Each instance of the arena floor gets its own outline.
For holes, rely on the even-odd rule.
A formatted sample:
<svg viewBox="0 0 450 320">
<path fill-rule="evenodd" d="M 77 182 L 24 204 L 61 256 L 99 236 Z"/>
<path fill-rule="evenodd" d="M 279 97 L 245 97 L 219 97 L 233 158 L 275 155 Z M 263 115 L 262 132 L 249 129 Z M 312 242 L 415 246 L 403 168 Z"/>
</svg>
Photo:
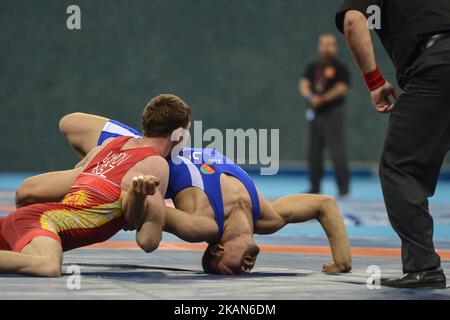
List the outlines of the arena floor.
<svg viewBox="0 0 450 320">
<path fill-rule="evenodd" d="M 450 299 L 450 290 L 417 289 L 413 290 L 384 288 L 371 290 L 365 285 L 368 278 L 367 268 L 374 265 L 380 268 L 383 276 L 401 274 L 399 241 L 389 226 L 382 201 L 378 182 L 375 178 L 353 178 L 352 188 L 353 192 L 351 199 L 339 201 L 339 205 L 345 217 L 353 249 L 353 272 L 345 275 L 325 275 L 320 272 L 323 264 L 331 262 L 327 242 L 320 226 L 316 223 L 290 226 L 273 236 L 257 236 L 256 240 L 263 250 L 251 275 L 235 277 L 213 276 L 202 274 L 200 264 L 203 245 L 187 244 L 166 233 L 161 248 L 151 254 L 146 254 L 137 249 L 133 241 L 133 233 L 122 232 L 108 242 L 66 253 L 64 261 L 64 277 L 57 279 L 45 279 L 11 275 L 0 275 L 0 299 L 192 299 L 196 300 L 215 299 L 378 299 Z M 450 276 L 450 196 L 450 181 L 442 180 L 438 187 L 436 196 L 431 200 L 431 207 L 436 224 L 435 241 L 448 277 Z M 292 175 L 281 175 L 277 177 L 254 177 L 259 189 L 271 199 L 290 193 L 298 193 L 307 189 L 307 179 Z M 13 209 L 13 190 L 27 174 L 2 174 L 0 178 L 0 215 L 4 215 Z M 327 178 L 324 184 L 324 193 L 335 195 L 333 180 Z M 73 274 L 73 265 L 81 272 L 79 289 L 72 287 L 78 283 Z"/>
</svg>

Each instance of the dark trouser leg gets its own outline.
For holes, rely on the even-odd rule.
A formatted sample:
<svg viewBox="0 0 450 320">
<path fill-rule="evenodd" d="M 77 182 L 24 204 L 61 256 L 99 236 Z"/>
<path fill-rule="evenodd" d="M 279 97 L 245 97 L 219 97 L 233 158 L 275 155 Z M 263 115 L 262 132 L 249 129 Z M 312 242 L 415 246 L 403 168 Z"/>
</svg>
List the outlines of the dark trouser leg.
<svg viewBox="0 0 450 320">
<path fill-rule="evenodd" d="M 323 149 L 324 145 L 322 129 L 322 125 L 320 117 L 315 116 L 317 117 L 309 123 L 309 152 L 308 156 L 309 164 L 309 168 L 310 188 L 311 192 L 316 193 L 320 193 L 320 182 L 323 175 Z"/>
<path fill-rule="evenodd" d="M 343 107 L 337 107 L 327 113 L 327 116 L 324 127 L 326 144 L 329 148 L 332 160 L 333 160 L 335 175 L 340 195 L 344 195 L 349 193 L 349 173 L 346 149 L 344 122 L 344 111 Z"/>
<path fill-rule="evenodd" d="M 433 241 L 433 220 L 428 209 L 428 198 L 433 195 L 443 160 L 450 147 L 450 97 L 445 87 L 450 81 L 450 68 L 446 76 L 438 75 L 439 71 L 428 72 L 427 76 L 411 80 L 405 92 L 397 102 L 396 106 L 391 115 L 388 133 L 382 157 L 380 169 L 380 177 L 387 210 L 391 224 L 401 239 L 402 243 L 402 255 L 403 269 L 404 273 L 429 270 L 440 266 L 440 258 L 435 252 Z"/>
</svg>

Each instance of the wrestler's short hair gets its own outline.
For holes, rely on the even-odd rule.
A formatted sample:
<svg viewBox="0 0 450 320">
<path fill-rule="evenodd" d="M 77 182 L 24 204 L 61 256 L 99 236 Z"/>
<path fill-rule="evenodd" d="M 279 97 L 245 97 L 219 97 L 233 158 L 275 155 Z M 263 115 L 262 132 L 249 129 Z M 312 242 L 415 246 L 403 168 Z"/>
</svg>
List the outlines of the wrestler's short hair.
<svg viewBox="0 0 450 320">
<path fill-rule="evenodd" d="M 204 273 L 209 274 L 213 274 L 217 275 L 221 273 L 220 272 L 217 267 L 217 264 L 220 259 L 220 258 L 212 254 L 210 249 L 214 245 L 210 244 L 205 250 L 202 259 L 202 266 Z"/>
<path fill-rule="evenodd" d="M 171 94 L 161 94 L 151 100 L 144 109 L 142 117 L 142 128 L 144 136 L 154 138 L 167 137 L 171 135 L 173 131 L 179 128 L 187 128 L 191 117 L 191 109 L 183 100 L 176 96 Z"/>
</svg>

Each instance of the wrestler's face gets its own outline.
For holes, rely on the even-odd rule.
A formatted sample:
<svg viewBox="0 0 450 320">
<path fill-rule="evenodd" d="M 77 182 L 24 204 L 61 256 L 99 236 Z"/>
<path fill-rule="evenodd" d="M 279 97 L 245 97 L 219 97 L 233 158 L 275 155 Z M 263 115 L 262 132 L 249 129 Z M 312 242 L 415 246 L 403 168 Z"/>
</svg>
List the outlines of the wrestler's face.
<svg viewBox="0 0 450 320">
<path fill-rule="evenodd" d="M 252 238 L 246 239 L 244 237 L 240 237 L 231 240 L 225 241 L 220 244 L 219 253 L 215 268 L 219 274 L 230 275 L 236 275 L 249 273 L 253 268 L 256 262 L 257 254 L 258 256 L 260 250 L 254 242 Z"/>
<path fill-rule="evenodd" d="M 338 50 L 338 46 L 337 41 L 335 37 L 331 35 L 324 35 L 320 37 L 318 46 L 318 50 L 321 57 L 321 58 L 326 59 L 330 59 L 334 58 L 337 54 Z"/>
</svg>

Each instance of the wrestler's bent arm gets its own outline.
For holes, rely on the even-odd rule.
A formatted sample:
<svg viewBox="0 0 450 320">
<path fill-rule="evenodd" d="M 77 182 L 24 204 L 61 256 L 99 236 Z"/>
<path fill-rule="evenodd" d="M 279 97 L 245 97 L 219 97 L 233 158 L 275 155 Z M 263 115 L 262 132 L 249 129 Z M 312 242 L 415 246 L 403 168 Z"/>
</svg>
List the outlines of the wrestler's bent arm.
<svg viewBox="0 0 450 320">
<path fill-rule="evenodd" d="M 124 177 L 122 183 L 122 206 L 128 224 L 136 228 L 136 241 L 141 249 L 147 252 L 151 252 L 157 249 L 161 240 L 165 217 L 165 205 L 163 196 L 166 192 L 168 181 L 169 171 L 167 162 L 161 157 L 155 157 L 145 159 L 134 166 Z"/>
<path fill-rule="evenodd" d="M 270 205 L 266 200 L 262 198 L 261 205 L 261 217 L 256 226 L 255 232 L 262 234 L 270 234 L 279 230 L 288 224 L 293 223 L 299 223 L 314 219 L 317 219 L 322 226 L 328 238 L 333 256 L 334 263 L 323 266 L 323 272 L 350 272 L 352 263 L 351 250 L 345 226 L 342 217 L 335 201 L 332 197 L 316 195 L 290 195 L 277 200 Z"/>
<path fill-rule="evenodd" d="M 132 182 L 132 186 L 128 192 L 123 195 L 122 200 L 122 206 L 129 225 L 135 228 L 139 228 L 142 226 L 145 216 L 147 210 L 146 205 L 146 197 L 155 195 L 157 189 L 156 189 L 159 185 L 159 178 L 149 175 L 146 176 L 142 175 L 140 176 L 135 176 Z"/>
<path fill-rule="evenodd" d="M 204 242 L 212 243 L 217 240 L 218 234 L 218 226 L 213 219 L 206 217 L 189 214 L 176 208 L 166 207 L 166 219 L 164 229 L 165 231 L 173 234 L 185 241 L 193 243 Z"/>
<path fill-rule="evenodd" d="M 152 252 L 158 248 L 162 237 L 162 232 L 164 227 L 165 213 L 165 205 L 163 197 L 159 191 L 156 191 L 156 193 L 148 199 L 146 200 L 145 207 L 145 216 L 141 226 L 137 229 L 136 234 L 136 241 L 140 248 L 144 251 L 148 253 Z"/>
</svg>

